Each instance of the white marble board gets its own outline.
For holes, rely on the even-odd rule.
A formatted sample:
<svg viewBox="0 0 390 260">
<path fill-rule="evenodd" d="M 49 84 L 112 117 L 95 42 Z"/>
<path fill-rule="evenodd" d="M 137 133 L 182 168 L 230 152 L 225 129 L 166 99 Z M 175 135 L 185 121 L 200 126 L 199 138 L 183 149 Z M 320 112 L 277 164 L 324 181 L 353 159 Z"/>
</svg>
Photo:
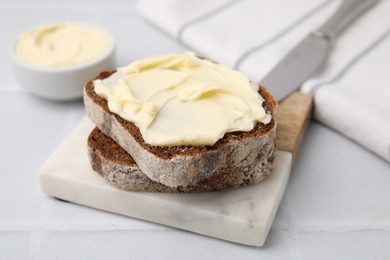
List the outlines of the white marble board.
<svg viewBox="0 0 390 260">
<path fill-rule="evenodd" d="M 243 244 L 255 246 L 262 246 L 266 239 L 285 189 L 289 176 L 292 160 L 292 154 L 284 151 L 277 151 L 276 160 L 276 165 L 273 175 L 267 180 L 257 185 L 224 192 L 212 192 L 196 194 L 175 194 L 128 192 L 116 189 L 107 184 L 100 175 L 93 171 L 88 160 L 87 147 L 87 138 L 94 125 L 85 117 L 63 143 L 57 149 L 40 169 L 39 174 L 41 188 L 44 193 L 57 198 L 79 204 L 111 212 L 170 226 L 221 239 Z"/>
</svg>

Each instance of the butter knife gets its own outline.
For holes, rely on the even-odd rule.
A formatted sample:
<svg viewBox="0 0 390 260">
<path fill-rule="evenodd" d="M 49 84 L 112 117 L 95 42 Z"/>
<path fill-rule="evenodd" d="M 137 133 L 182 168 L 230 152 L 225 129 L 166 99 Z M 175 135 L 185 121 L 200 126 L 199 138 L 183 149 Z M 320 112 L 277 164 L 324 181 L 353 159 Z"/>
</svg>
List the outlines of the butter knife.
<svg viewBox="0 0 390 260">
<path fill-rule="evenodd" d="M 265 77 L 260 84 L 264 86 L 271 91 L 278 101 L 282 100 L 299 88 L 302 84 L 307 79 L 324 64 L 334 42 L 337 36 L 353 21 L 360 15 L 374 5 L 379 0 L 344 0 L 338 9 L 330 19 L 317 30 L 309 34 L 284 57 Z"/>
</svg>

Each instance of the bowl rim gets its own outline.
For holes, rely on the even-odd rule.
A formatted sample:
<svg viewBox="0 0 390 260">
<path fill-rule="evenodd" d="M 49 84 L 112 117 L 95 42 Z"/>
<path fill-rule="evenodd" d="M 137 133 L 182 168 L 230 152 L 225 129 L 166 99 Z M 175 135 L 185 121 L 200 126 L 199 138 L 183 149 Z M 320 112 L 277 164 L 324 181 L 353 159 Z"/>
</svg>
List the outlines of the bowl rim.
<svg viewBox="0 0 390 260">
<path fill-rule="evenodd" d="M 13 62 L 27 69 L 42 72 L 58 73 L 65 72 L 73 72 L 79 70 L 85 69 L 97 65 L 111 56 L 113 56 L 115 49 L 115 41 L 113 35 L 107 30 L 99 26 L 90 23 L 82 22 L 72 21 L 73 23 L 80 24 L 95 28 L 101 31 L 107 35 L 110 40 L 110 43 L 108 48 L 104 53 L 89 61 L 85 63 L 63 67 L 55 68 L 57 67 L 48 67 L 37 65 L 32 64 L 24 61 L 17 57 L 15 51 L 15 47 L 19 39 L 20 35 L 24 32 L 34 29 L 40 26 L 47 26 L 60 24 L 64 24 L 66 22 L 50 23 L 44 24 L 28 28 L 20 33 L 11 43 L 9 47 L 10 56 Z"/>
</svg>

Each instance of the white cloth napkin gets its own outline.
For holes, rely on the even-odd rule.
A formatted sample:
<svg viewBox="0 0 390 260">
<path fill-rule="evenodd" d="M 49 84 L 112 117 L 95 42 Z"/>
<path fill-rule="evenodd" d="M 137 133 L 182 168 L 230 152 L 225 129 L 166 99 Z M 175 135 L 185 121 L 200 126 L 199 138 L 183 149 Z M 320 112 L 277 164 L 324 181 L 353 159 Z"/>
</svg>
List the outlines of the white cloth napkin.
<svg viewBox="0 0 390 260">
<path fill-rule="evenodd" d="M 186 0 L 141 0 L 137 7 L 138 11 L 151 22 L 199 54 L 244 72 L 252 81 L 259 82 L 271 70 L 284 55 L 308 33 L 316 29 L 334 13 L 342 0 L 297 0 L 293 1 L 283 0 Z M 301 90 L 313 94 L 315 102 L 315 118 L 319 121 L 347 136 L 390 162 L 390 0 L 383 0 L 357 20 L 339 36 L 329 58 L 326 66 L 303 85 Z"/>
</svg>

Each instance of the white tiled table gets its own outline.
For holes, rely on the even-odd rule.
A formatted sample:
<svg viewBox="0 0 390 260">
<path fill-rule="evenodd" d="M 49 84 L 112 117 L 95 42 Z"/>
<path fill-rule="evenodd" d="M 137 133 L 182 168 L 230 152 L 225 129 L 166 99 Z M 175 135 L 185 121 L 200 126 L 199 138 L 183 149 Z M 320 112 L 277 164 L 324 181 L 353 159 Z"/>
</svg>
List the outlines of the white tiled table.
<svg viewBox="0 0 390 260">
<path fill-rule="evenodd" d="M 14 82 L 8 57 L 9 45 L 18 33 L 29 27 L 47 23 L 71 20 L 90 22 L 104 27 L 113 34 L 117 42 L 117 65 L 123 65 L 132 60 L 152 54 L 184 51 L 184 48 L 142 20 L 134 11 L 134 2 L 125 0 L 103 1 L 90 0 L 84 1 L 69 0 L 58 4 L 48 0 L 30 1 L 10 1 L 0 0 L 0 69 L 1 73 L 0 94 L 0 166 L 0 259 L 173 259 L 256 259 L 263 258 L 274 259 L 390 259 L 390 165 L 344 137 L 315 122 L 311 123 L 304 140 L 279 211 L 265 246 L 261 248 L 244 246 L 207 237 L 180 230 L 104 212 L 60 201 L 46 196 L 40 190 L 36 171 L 60 143 L 84 116 L 83 102 L 58 103 L 40 99 L 26 93 Z"/>
</svg>

